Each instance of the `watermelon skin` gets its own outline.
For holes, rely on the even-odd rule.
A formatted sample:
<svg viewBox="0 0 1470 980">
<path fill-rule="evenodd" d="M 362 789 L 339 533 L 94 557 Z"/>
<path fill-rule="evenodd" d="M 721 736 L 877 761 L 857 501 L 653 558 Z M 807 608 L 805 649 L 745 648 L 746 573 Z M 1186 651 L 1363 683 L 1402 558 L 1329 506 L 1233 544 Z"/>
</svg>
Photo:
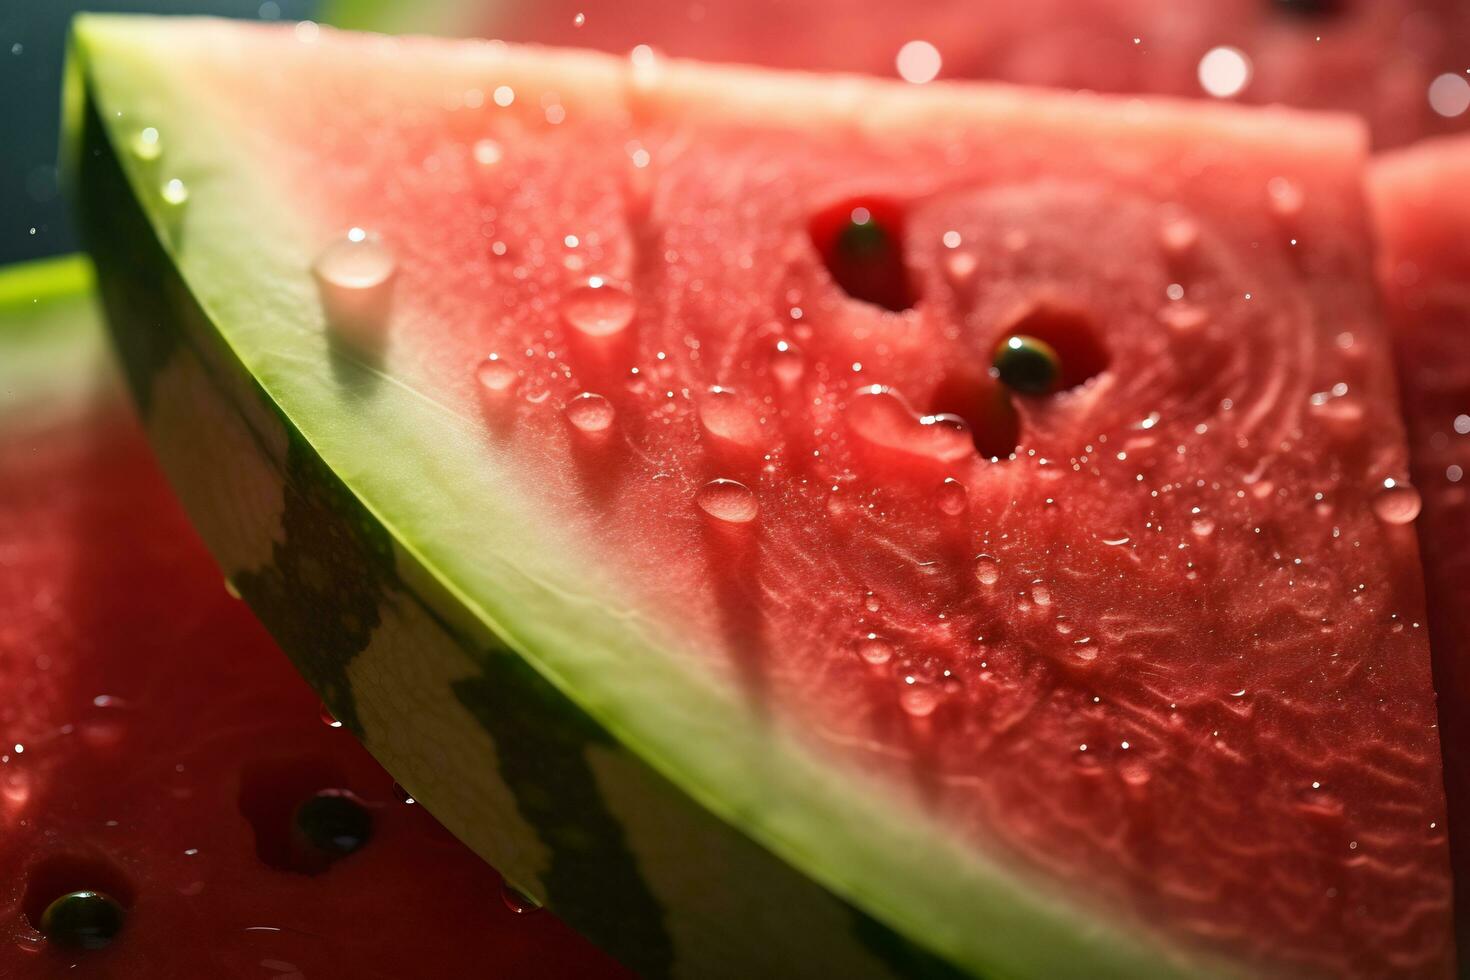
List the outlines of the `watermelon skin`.
<svg viewBox="0 0 1470 980">
<path fill-rule="evenodd" d="M 1252 76 L 1238 99 L 1254 104 L 1284 104 L 1360 113 L 1370 121 L 1376 144 L 1387 148 L 1432 135 L 1465 131 L 1470 114 L 1445 118 L 1431 108 L 1426 92 L 1438 74 L 1464 74 L 1463 52 L 1470 48 L 1470 8 L 1457 0 L 1383 0 L 1293 4 L 1274 0 L 1049 0 L 1020 4 L 999 0 L 933 0 L 919 5 L 868 0 L 759 0 L 755 2 L 694 4 L 661 0 L 328 0 L 321 13 L 328 22 L 359 29 L 502 38 L 509 41 L 588 47 L 622 55 L 641 43 L 673 56 L 801 69 L 856 71 L 893 77 L 898 47 L 912 39 L 929 40 L 941 50 L 943 78 L 980 79 L 1111 92 L 1203 97 L 1198 67 L 1205 53 L 1218 46 L 1234 46 L 1252 59 Z"/>
<path fill-rule="evenodd" d="M 1194 940 L 1183 949 L 1134 921 L 1122 926 L 1097 907 L 1011 866 L 976 870 L 975 855 L 949 847 L 939 829 L 908 808 L 896 821 L 887 804 L 853 792 L 849 774 L 813 762 L 778 733 L 757 728 L 754 743 L 743 718 L 696 686 L 660 673 L 657 661 L 628 653 L 618 618 L 591 604 L 566 617 L 565 599 L 587 589 L 572 578 L 554 578 L 554 602 L 507 576 L 495 583 L 506 595 L 469 586 L 475 572 L 455 560 L 455 550 L 476 555 L 490 565 L 504 555 L 491 547 L 467 548 L 466 539 L 513 533 L 517 522 L 501 511 L 516 504 L 485 484 L 466 460 L 486 436 L 475 422 L 464 440 L 444 407 L 397 398 L 372 368 L 334 357 L 323 336 L 301 332 L 300 324 L 321 322 L 310 282 L 303 277 L 313 247 L 291 238 L 268 207 L 252 208 L 247 218 L 222 205 L 220 197 L 252 186 L 245 174 L 199 148 L 220 146 L 224 138 L 178 137 L 170 167 L 198 188 L 182 225 L 161 206 L 153 190 L 158 174 L 109 155 L 141 120 L 171 122 L 170 132 L 185 133 L 189 124 L 206 116 L 169 103 L 183 87 L 163 82 L 179 65 L 157 56 L 156 44 L 193 49 L 216 37 L 215 60 L 227 73 L 281 56 L 299 72 L 302 61 L 270 33 L 211 34 L 226 29 L 188 24 L 173 29 L 201 32 L 178 44 L 158 39 L 166 27 L 90 19 L 82 25 L 80 65 L 108 123 L 105 133 L 96 118 L 76 132 L 85 218 L 103 269 L 115 331 L 129 355 L 131 375 L 171 472 L 226 567 L 289 580 L 291 566 L 310 568 L 310 555 L 290 556 L 292 535 L 281 533 L 292 497 L 328 502 L 318 523 L 337 519 L 343 526 L 326 537 L 348 559 L 335 576 L 369 602 L 343 601 L 348 609 L 375 607 L 379 621 L 366 648 L 335 664 L 301 642 L 315 615 L 316 596 L 304 596 L 296 609 L 281 608 L 266 595 L 263 612 L 277 636 L 297 636 L 294 655 L 313 681 L 336 696 L 332 706 L 359 725 L 369 746 L 465 838 L 600 941 L 616 944 L 596 915 L 619 902 L 631 868 L 657 902 L 656 925 L 640 920 L 638 948 L 617 953 L 643 969 L 696 975 L 794 972 L 807 961 L 788 951 L 817 949 L 854 974 L 883 970 L 870 921 L 845 909 L 846 901 L 962 969 L 1009 975 L 1139 975 L 1309 969 L 1322 973 L 1435 975 L 1449 970 L 1446 875 L 1432 703 L 1424 644 L 1418 624 L 1419 585 L 1412 531 L 1367 520 L 1369 488 L 1384 473 L 1402 472 L 1405 454 L 1393 421 L 1391 382 L 1382 366 L 1383 342 L 1372 316 L 1358 179 L 1362 152 L 1362 136 L 1345 123 L 1272 113 L 1253 116 L 1165 106 L 1153 116 L 1098 100 L 997 93 L 937 92 L 922 97 L 853 80 L 825 87 L 784 77 L 775 81 L 677 66 L 652 86 L 606 61 L 555 54 L 525 55 L 492 47 L 452 52 L 467 69 L 450 81 L 454 87 L 505 78 L 523 93 L 555 84 L 571 118 L 590 118 L 628 85 L 626 105 L 647 120 L 673 120 L 676 133 L 691 118 L 721 120 L 722 127 L 704 153 L 718 160 L 764 126 L 779 125 L 785 135 L 810 122 L 811 108 L 791 101 L 791 87 L 805 84 L 808 100 L 845 120 L 863 113 L 863 135 L 907 133 L 927 108 L 933 148 L 968 138 L 958 120 L 990 131 L 1008 126 L 1021 139 L 1075 132 L 1063 148 L 1077 152 L 1092 139 L 1100 146 L 1075 162 L 1065 153 L 1021 157 L 1010 164 L 1019 170 L 1060 161 L 1079 170 L 1096 164 L 1129 189 L 1152 188 L 1159 162 L 1184 145 L 1223 143 L 1238 147 L 1244 160 L 1218 155 L 1176 185 L 1166 173 L 1164 187 L 1221 221 L 1231 249 L 1248 256 L 1255 240 L 1272 257 L 1253 301 L 1260 302 L 1277 290 L 1292 297 L 1289 307 L 1313 311 L 1301 327 L 1321 357 L 1310 360 L 1312 374 L 1286 382 L 1305 404 L 1315 385 L 1326 388 L 1346 370 L 1363 404 L 1384 414 L 1385 425 L 1351 431 L 1353 452 L 1326 449 L 1342 416 L 1292 411 L 1309 435 L 1296 457 L 1307 467 L 1317 452 L 1328 461 L 1341 538 L 1322 520 L 1322 509 L 1284 491 L 1269 502 L 1280 523 L 1271 523 L 1256 476 L 1244 482 L 1229 515 L 1232 529 L 1246 541 L 1259 520 L 1320 560 L 1312 589 L 1352 626 L 1329 630 L 1340 649 L 1328 664 L 1320 642 L 1292 627 L 1292 616 L 1276 602 L 1191 606 L 1201 616 L 1216 615 L 1209 629 L 1247 637 L 1265 635 L 1281 656 L 1258 661 L 1256 679 L 1269 686 L 1259 708 L 1230 700 L 1233 688 L 1193 710 L 1216 713 L 1196 720 L 1267 715 L 1272 737 L 1241 745 L 1219 738 L 1203 747 L 1231 764 L 1207 776 L 1224 786 L 1222 810 L 1233 823 L 1242 799 L 1259 799 L 1264 783 L 1290 798 L 1284 811 L 1268 810 L 1271 820 L 1249 821 L 1248 841 L 1232 841 L 1221 857 L 1232 868 L 1260 841 L 1260 829 L 1284 820 L 1306 855 L 1294 855 L 1290 875 L 1304 874 L 1306 893 L 1291 886 L 1271 904 L 1255 902 L 1262 883 L 1280 878 L 1263 868 L 1233 880 L 1242 897 L 1237 903 L 1207 903 L 1216 918 L 1191 923 Z M 411 100 L 415 86 L 433 92 L 438 79 L 409 56 L 426 51 L 451 52 L 418 42 L 357 40 L 307 32 L 312 56 L 342 69 L 371 52 L 393 68 L 396 96 Z M 480 487 L 477 522 L 456 526 L 454 543 L 426 532 L 425 515 L 402 503 L 416 494 L 389 486 L 397 474 L 433 473 L 442 494 L 459 481 Z M 1308 208 L 1296 216 L 1315 247 L 1298 266 L 1264 200 L 1268 179 L 1284 172 L 1307 187 Z M 375 458 L 414 459 L 415 466 L 364 467 L 342 429 L 331 425 L 314 399 L 352 399 L 351 424 L 391 441 Z M 1318 721 L 1325 740 L 1296 745 L 1289 719 L 1296 685 L 1330 684 L 1340 699 Z M 569 880 L 558 868 L 586 862 L 587 853 L 616 854 L 621 848 L 634 856 L 605 861 L 601 873 L 580 883 L 583 893 L 557 895 L 551 883 Z M 1304 862 L 1351 889 L 1352 904 L 1340 918 L 1333 905 L 1303 900 L 1321 879 Z M 1229 558 L 1284 588 L 1293 587 L 1292 568 L 1268 566 L 1253 548 Z M 1325 755 L 1342 790 L 1330 799 L 1315 797 L 1305 787 Z M 536 526 L 551 541 L 535 551 L 509 551 L 539 574 L 553 570 L 535 559 L 566 547 L 550 527 Z M 1351 854 L 1350 828 L 1381 827 L 1368 846 L 1393 854 L 1392 861 Z M 272 166 L 251 168 L 289 181 L 328 163 L 305 154 L 283 173 Z M 240 247 L 245 228 L 281 236 L 282 253 Z M 394 137 L 377 146 L 414 156 L 420 132 L 377 129 Z M 1065 187 L 1047 206 L 1088 215 L 1087 196 Z M 128 295 L 128 282 L 151 278 L 170 284 L 149 308 L 146 297 Z M 122 216 L 140 201 L 163 253 L 142 249 L 149 230 Z M 1026 421 L 1039 432 L 1066 438 L 1064 419 L 1033 412 Z M 415 208 L 442 210 L 435 230 L 456 227 L 451 203 L 415 198 Z M 218 434 L 235 418 L 247 418 L 249 434 L 233 450 Z M 1159 603 L 1175 603 L 1192 594 L 1185 576 L 1160 588 Z M 520 705 L 540 723 L 496 731 L 493 748 L 485 746 L 485 728 L 514 725 Z M 1160 462 L 1138 457 L 1147 439 L 1127 446 L 1135 455 L 1124 476 L 1131 485 L 1135 466 L 1150 471 Z M 1355 353 L 1345 356 L 1333 341 L 1342 323 L 1353 324 Z M 1266 935 L 1244 939 L 1239 922 L 1225 920 L 1246 910 Z M 393 437 L 419 424 L 434 434 L 431 446 Z M 252 325 L 268 327 L 280 358 L 247 334 Z M 1168 667 L 1171 644 L 1149 645 L 1154 670 Z M 483 136 L 485 118 L 470 117 L 459 140 Z M 341 226 L 348 213 L 327 217 L 306 240 Z M 251 115 L 247 133 L 270 134 L 272 119 Z M 415 193 L 413 179 L 392 182 L 389 197 Z M 107 269 L 125 269 L 131 255 L 144 265 L 110 282 Z M 1117 794 L 1089 792 L 1094 805 L 1122 805 Z M 392 568 L 385 567 L 382 531 L 392 527 Z M 579 153 L 595 159 L 603 144 L 578 138 Z M 1290 951 L 1277 948 L 1282 920 L 1293 928 Z M 541 745 L 558 744 L 556 765 L 541 765 Z M 1161 864 L 1135 879 L 1144 890 L 1160 878 Z M 1303 473 L 1282 473 L 1283 490 L 1301 485 Z M 411 241 L 414 228 L 402 222 L 387 231 Z M 1251 418 L 1264 420 L 1275 396 L 1266 396 Z M 1261 341 L 1261 364 L 1279 352 L 1268 341 Z M 1168 911 L 1135 896 L 1120 904 Z M 1112 692 L 1142 698 L 1151 694 L 1109 684 Z M 734 854 L 738 859 L 711 865 L 709 854 Z M 1281 663 L 1289 675 L 1272 677 L 1263 668 Z M 375 418 L 387 397 L 396 416 Z M 1367 601 L 1343 598 L 1346 591 L 1370 591 Z M 1213 857 L 1223 845 L 1214 839 L 1200 853 Z M 352 705 L 339 705 L 345 675 Z M 596 794 L 588 794 L 586 770 L 595 772 Z M 127 106 L 123 122 L 113 123 L 115 106 Z M 1194 780 L 1187 767 L 1173 771 L 1173 778 Z M 646 940 L 662 928 L 668 945 Z M 740 948 L 733 949 L 732 923 L 738 923 Z M 1194 671 L 1192 657 L 1183 657 L 1179 668 Z M 490 702 L 491 691 L 505 691 L 504 701 Z M 433 611 L 412 620 L 413 606 Z M 1127 118 L 1126 139 L 1113 129 Z M 565 630 L 561 639 L 544 635 L 546 630 Z M 278 112 L 286 103 L 261 100 Z M 272 76 L 289 85 L 290 71 Z M 1093 868 L 1099 880 L 1113 867 Z M 489 676 L 477 689 L 475 671 Z M 1136 560 L 1114 551 L 1119 564 Z M 277 589 L 287 602 L 297 591 Z M 624 134 L 612 131 L 621 153 Z M 242 54 L 236 45 L 262 45 Z M 1209 630 L 1193 641 L 1208 645 Z M 1168 207 L 1145 212 L 1163 218 Z M 1044 847 L 1026 856 L 1045 859 Z M 249 381 L 235 359 L 249 365 Z M 527 773 L 544 784 L 527 785 Z M 1413 777 L 1393 775 L 1406 767 Z"/>
<path fill-rule="evenodd" d="M 85 261 L 72 259 L 0 271 L 0 606 L 5 624 L 0 673 L 8 697 L 0 708 L 0 868 L 0 977 L 256 977 L 266 972 L 376 978 L 491 973 L 572 978 L 627 975 L 550 915 L 515 915 L 500 902 L 500 878 L 417 807 L 398 802 L 390 778 L 351 737 L 322 723 L 318 698 L 298 677 L 245 605 L 228 595 L 216 566 L 190 526 L 156 464 L 108 353 Z M 288 813 L 296 794 L 322 788 L 352 789 L 372 810 L 374 834 L 360 851 L 312 877 L 266 865 L 259 856 L 255 827 Z M 52 947 L 37 933 L 32 889 L 69 867 L 81 865 L 83 877 L 64 887 L 103 887 L 131 905 L 119 937 L 107 949 L 80 953 Z"/>
<path fill-rule="evenodd" d="M 1414 482 L 1424 500 L 1418 527 L 1429 589 L 1428 616 L 1436 689 L 1440 697 L 1441 739 L 1451 828 L 1450 843 L 1456 875 L 1457 934 L 1462 948 L 1470 941 L 1470 836 L 1464 831 L 1470 812 L 1470 654 L 1470 606 L 1465 594 L 1470 578 L 1470 507 L 1465 480 L 1470 471 L 1470 290 L 1470 257 L 1464 246 L 1470 230 L 1470 204 L 1462 191 L 1470 177 L 1470 141 L 1463 138 L 1430 142 L 1380 158 L 1372 169 L 1370 186 L 1381 243 L 1381 281 L 1393 330 L 1411 447 Z"/>
</svg>

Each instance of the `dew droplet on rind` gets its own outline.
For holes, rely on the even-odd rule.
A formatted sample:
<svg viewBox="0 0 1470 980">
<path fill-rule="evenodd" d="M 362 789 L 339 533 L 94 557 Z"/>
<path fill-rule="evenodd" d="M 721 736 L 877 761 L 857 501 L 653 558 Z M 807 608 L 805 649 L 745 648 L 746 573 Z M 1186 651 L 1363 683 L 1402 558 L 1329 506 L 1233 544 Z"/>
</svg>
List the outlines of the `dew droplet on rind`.
<svg viewBox="0 0 1470 980">
<path fill-rule="evenodd" d="M 508 882 L 502 882 L 502 899 L 507 908 L 512 912 L 518 914 L 528 914 L 540 910 L 542 906 L 541 902 Z"/>
<path fill-rule="evenodd" d="M 354 852 L 366 844 L 372 835 L 372 815 L 355 796 L 344 790 L 328 789 L 320 791 L 298 805 L 293 815 L 293 836 L 310 850 L 331 860 Z"/>
<path fill-rule="evenodd" d="M 161 200 L 172 208 L 180 209 L 188 202 L 189 192 L 186 183 L 181 179 L 176 177 L 164 181 L 159 192 Z"/>
<path fill-rule="evenodd" d="M 145 127 L 134 134 L 129 145 L 132 155 L 142 163 L 153 163 L 160 159 L 162 152 L 162 146 L 157 128 L 152 127 Z"/>
<path fill-rule="evenodd" d="M 90 890 L 80 890 L 67 893 L 53 900 L 41 915 L 40 930 L 47 940 L 58 945 L 77 949 L 94 950 L 103 948 L 111 943 L 123 926 L 125 914 L 120 904 L 104 893 Z"/>
<path fill-rule="evenodd" d="M 339 335 L 361 342 L 377 342 L 387 322 L 393 284 L 397 274 L 397 262 L 391 250 L 379 237 L 360 228 L 354 228 L 322 250 L 312 266 L 328 327 Z"/>
<path fill-rule="evenodd" d="M 996 347 L 992 361 L 995 377 L 1012 390 L 1025 395 L 1042 395 L 1055 391 L 1060 382 L 1061 374 L 1060 360 L 1053 346 L 1038 338 L 1019 334 L 1006 337 Z"/>
</svg>

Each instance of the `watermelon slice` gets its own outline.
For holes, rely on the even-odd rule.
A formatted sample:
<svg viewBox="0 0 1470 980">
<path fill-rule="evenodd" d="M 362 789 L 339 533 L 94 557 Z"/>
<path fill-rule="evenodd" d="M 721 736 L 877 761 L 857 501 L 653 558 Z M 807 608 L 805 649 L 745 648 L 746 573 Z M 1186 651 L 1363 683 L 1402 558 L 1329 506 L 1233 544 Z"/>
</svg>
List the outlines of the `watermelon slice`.
<svg viewBox="0 0 1470 980">
<path fill-rule="evenodd" d="M 1413 477 L 1424 501 L 1418 526 L 1429 585 L 1429 623 L 1436 687 L 1440 695 L 1441 735 L 1452 828 L 1450 842 L 1456 869 L 1465 869 L 1456 885 L 1457 931 L 1462 944 L 1470 940 L 1470 836 L 1454 830 L 1470 819 L 1470 771 L 1465 764 L 1470 740 L 1470 606 L 1465 593 L 1470 580 L 1470 512 L 1466 481 L 1470 466 L 1470 264 L 1464 243 L 1470 231 L 1470 203 L 1460 191 L 1470 179 L 1470 140 L 1437 141 L 1382 158 L 1372 170 L 1371 190 L 1382 244 L 1381 279 L 1393 326 L 1413 458 Z"/>
<path fill-rule="evenodd" d="M 460 837 L 635 970 L 654 975 L 906 974 L 932 969 L 1042 976 L 1202 975 L 1246 971 L 1443 975 L 1453 963 L 1442 792 L 1416 541 L 1390 502 L 1408 475 L 1388 353 L 1377 318 L 1360 186 L 1366 134 L 1340 117 L 707 68 L 675 62 L 186 20 L 85 18 L 76 28 L 69 122 L 74 183 L 106 303 L 150 436 L 218 559 L 337 716 Z"/>
<path fill-rule="evenodd" d="M 1377 143 L 1387 146 L 1470 127 L 1470 85 L 1463 56 L 1470 47 L 1470 6 L 1459 0 L 1217 0 L 1189 3 L 1172 0 L 933 0 L 910 4 L 867 0 L 748 0 L 742 3 L 691 3 L 657 0 L 327 0 L 323 15 L 337 25 L 394 32 L 420 31 L 592 48 L 623 54 L 642 44 L 675 56 L 793 68 L 858 71 L 925 81 L 934 75 L 1108 91 L 1236 98 L 1258 104 L 1282 103 L 1358 112 L 1368 117 Z"/>
<path fill-rule="evenodd" d="M 549 915 L 518 916 L 501 901 L 499 878 L 417 807 L 398 801 L 389 778 L 350 736 L 323 723 L 318 702 L 241 602 L 228 596 L 217 570 L 159 473 L 102 343 L 104 336 L 85 292 L 91 275 L 79 260 L 0 273 L 0 680 L 0 869 L 0 975 L 7 978 L 88 977 L 198 977 L 615 976 L 616 966 Z M 104 950 L 68 947 L 79 933 L 45 911 L 60 895 L 97 889 L 124 907 L 120 928 Z M 293 845 L 292 810 L 321 790 L 356 821 L 305 825 L 353 829 L 361 846 L 346 855 Z"/>
</svg>

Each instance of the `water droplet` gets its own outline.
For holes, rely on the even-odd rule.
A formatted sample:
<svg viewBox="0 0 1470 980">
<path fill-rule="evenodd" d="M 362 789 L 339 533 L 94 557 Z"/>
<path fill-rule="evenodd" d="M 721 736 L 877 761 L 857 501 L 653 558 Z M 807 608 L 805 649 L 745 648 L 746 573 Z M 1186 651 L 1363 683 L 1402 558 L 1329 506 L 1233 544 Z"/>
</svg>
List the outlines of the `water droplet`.
<svg viewBox="0 0 1470 980">
<path fill-rule="evenodd" d="M 476 369 L 476 377 L 484 392 L 497 395 L 507 392 L 517 379 L 517 371 L 497 356 L 493 354 L 480 362 Z"/>
<path fill-rule="evenodd" d="M 171 178 L 164 183 L 160 190 L 160 195 L 164 203 L 176 209 L 182 208 L 187 202 L 189 197 L 189 191 L 183 180 L 178 178 Z"/>
<path fill-rule="evenodd" d="M 526 914 L 534 912 L 542 908 L 542 904 L 536 899 L 505 881 L 502 885 L 502 899 L 507 908 L 512 912 L 518 914 Z"/>
<path fill-rule="evenodd" d="M 901 708 L 910 716 L 916 718 L 924 718 L 932 714 L 940 704 L 941 693 L 936 686 L 913 676 L 905 676 L 901 682 L 899 700 Z"/>
<path fill-rule="evenodd" d="M 1304 205 L 1305 195 L 1300 185 L 1290 179 L 1277 176 L 1267 182 L 1267 195 L 1273 213 L 1282 218 L 1289 218 L 1300 214 Z"/>
<path fill-rule="evenodd" d="M 1175 332 L 1181 334 L 1192 334 L 1208 323 L 1208 313 L 1203 307 L 1183 302 L 1173 302 L 1159 310 L 1158 317 L 1161 322 Z"/>
<path fill-rule="evenodd" d="M 408 805 L 415 805 L 417 801 L 401 784 L 394 782 L 392 786 L 392 790 L 397 799 L 401 802 Z"/>
<path fill-rule="evenodd" d="M 1422 503 L 1420 495 L 1416 489 L 1408 483 L 1389 478 L 1383 481 L 1382 489 L 1377 493 L 1372 502 L 1372 508 L 1377 517 L 1386 523 L 1400 525 L 1411 523 L 1419 515 Z"/>
<path fill-rule="evenodd" d="M 947 256 L 944 261 L 944 266 L 946 274 L 953 286 L 958 287 L 963 286 L 971 281 L 978 268 L 978 260 L 971 252 L 955 252 Z"/>
<path fill-rule="evenodd" d="M 983 554 L 976 557 L 975 568 L 976 579 L 983 585 L 989 586 L 993 585 L 998 581 L 1000 573 L 998 560 L 989 555 Z"/>
<path fill-rule="evenodd" d="M 1197 245 L 1200 235 L 1199 227 L 1191 218 L 1175 217 L 1164 222 L 1160 229 L 1160 244 L 1167 255 L 1176 258 L 1187 256 Z"/>
<path fill-rule="evenodd" d="M 1033 585 L 1031 592 L 1031 600 L 1038 606 L 1050 606 L 1052 598 L 1049 588 L 1043 584 L 1038 583 Z"/>
<path fill-rule="evenodd" d="M 888 387 L 873 385 L 859 390 L 847 408 L 846 419 L 856 434 L 876 446 L 946 462 L 951 462 L 967 457 L 975 451 L 971 433 L 965 421 L 958 416 L 946 414 L 920 416 L 914 413 L 903 399 Z"/>
<path fill-rule="evenodd" d="M 941 512 L 947 515 L 956 516 L 964 512 L 968 505 L 968 497 L 965 485 L 953 478 L 946 478 L 937 490 L 936 497 L 936 505 Z"/>
<path fill-rule="evenodd" d="M 319 710 L 319 716 L 322 722 L 329 728 L 338 729 L 342 728 L 342 722 L 335 717 L 325 703 L 321 703 Z"/>
<path fill-rule="evenodd" d="M 758 503 L 754 493 L 742 483 L 727 479 L 715 479 L 700 489 L 696 497 L 697 504 L 711 518 L 729 524 L 742 525 L 752 523 L 758 515 Z"/>
<path fill-rule="evenodd" d="M 771 371 L 779 382 L 788 387 L 796 384 L 801 378 L 804 371 L 804 358 L 798 349 L 784 339 L 776 343 L 771 355 Z"/>
<path fill-rule="evenodd" d="M 764 441 L 762 428 L 756 414 L 734 390 L 720 386 L 713 386 L 699 403 L 699 417 L 704 428 L 711 435 L 745 447 L 759 447 Z"/>
<path fill-rule="evenodd" d="M 242 595 L 238 588 L 231 578 L 226 577 L 224 580 L 224 588 L 226 593 L 233 599 L 240 600 Z"/>
<path fill-rule="evenodd" d="M 942 57 L 937 48 L 930 42 L 921 40 L 913 40 L 902 45 L 896 57 L 896 68 L 900 77 L 913 84 L 925 84 L 937 77 L 942 65 Z"/>
<path fill-rule="evenodd" d="M 1206 517 L 1195 517 L 1191 523 L 1191 532 L 1198 537 L 1203 538 L 1209 537 L 1215 529 L 1215 525 L 1214 521 Z"/>
<path fill-rule="evenodd" d="M 870 632 L 860 639 L 856 649 L 863 660 L 870 664 L 881 665 L 890 661 L 893 654 L 892 644 L 886 639 L 875 633 Z"/>
<path fill-rule="evenodd" d="M 161 157 L 162 147 L 157 129 L 153 127 L 146 127 L 134 134 L 129 147 L 134 157 L 145 163 L 151 163 L 156 161 Z"/>
<path fill-rule="evenodd" d="M 636 308 L 636 303 L 631 293 L 626 287 L 609 282 L 601 277 L 594 276 L 571 291 L 563 302 L 562 315 L 568 325 L 588 337 L 603 338 L 617 335 L 627 328 L 632 321 Z"/>
<path fill-rule="evenodd" d="M 573 26 L 579 28 L 586 24 L 586 16 L 584 12 L 578 12 L 573 19 Z"/>
<path fill-rule="evenodd" d="M 566 405 L 564 412 L 567 419 L 578 431 L 588 434 L 602 433 L 610 429 L 614 423 L 616 414 L 614 405 L 601 395 L 584 391 L 576 396 Z"/>
<path fill-rule="evenodd" d="M 397 270 L 393 254 L 379 237 L 354 227 L 346 235 L 323 250 L 312 267 L 329 325 L 335 330 L 366 340 L 374 338 L 386 322 L 392 284 Z"/>
<path fill-rule="evenodd" d="M 1217 98 L 1230 98 L 1242 92 L 1251 80 L 1252 68 L 1250 59 L 1239 49 L 1221 45 L 1210 50 L 1201 59 L 1198 65 L 1198 78 L 1202 87 L 1208 94 Z"/>
<path fill-rule="evenodd" d="M 498 141 L 488 138 L 484 138 L 477 141 L 473 147 L 473 156 L 477 163 L 486 166 L 492 166 L 500 162 L 503 157 L 503 149 Z"/>
</svg>

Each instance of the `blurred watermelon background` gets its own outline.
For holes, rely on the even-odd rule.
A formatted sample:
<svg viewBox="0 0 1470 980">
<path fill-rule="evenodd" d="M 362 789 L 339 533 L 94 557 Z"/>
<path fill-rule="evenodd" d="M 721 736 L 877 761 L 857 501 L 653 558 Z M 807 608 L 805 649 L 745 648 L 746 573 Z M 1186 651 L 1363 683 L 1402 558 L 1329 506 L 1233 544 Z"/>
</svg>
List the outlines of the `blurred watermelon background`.
<svg viewBox="0 0 1470 980">
<path fill-rule="evenodd" d="M 0 119 L 4 119 L 5 133 L 0 159 L 0 264 L 72 251 L 78 246 L 63 206 L 56 171 L 56 150 L 59 138 L 59 93 L 67 28 L 73 14 L 81 10 L 105 12 L 205 13 L 225 16 L 267 19 L 299 19 L 313 14 L 315 0 L 158 0 L 154 2 L 119 2 L 115 0 L 10 0 L 0 5 Z"/>
</svg>

